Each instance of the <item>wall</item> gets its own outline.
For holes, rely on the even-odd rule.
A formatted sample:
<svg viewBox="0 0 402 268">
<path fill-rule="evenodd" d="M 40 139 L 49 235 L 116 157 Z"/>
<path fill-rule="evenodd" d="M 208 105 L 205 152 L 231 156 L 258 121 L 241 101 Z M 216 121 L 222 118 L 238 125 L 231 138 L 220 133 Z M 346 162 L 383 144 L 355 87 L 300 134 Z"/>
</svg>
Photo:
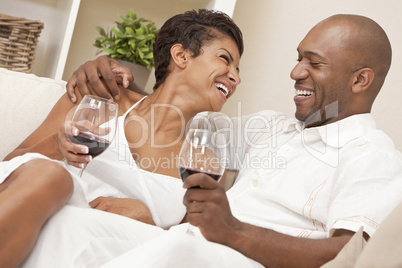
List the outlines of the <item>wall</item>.
<svg viewBox="0 0 402 268">
<path fill-rule="evenodd" d="M 97 49 L 92 45 L 97 37 L 99 36 L 96 30 L 96 26 L 101 26 L 107 30 L 115 26 L 114 20 L 120 20 L 119 14 L 124 16 L 128 12 L 129 8 L 133 8 L 138 17 L 142 17 L 152 19 L 159 28 L 169 17 L 190 9 L 196 9 L 210 5 L 214 1 L 202 0 L 174 0 L 174 6 L 171 1 L 151 0 L 144 1 L 142 0 L 115 0 L 112 2 L 109 0 L 83 0 L 81 2 L 73 37 L 71 43 L 69 56 L 66 63 L 66 67 L 64 72 L 63 79 L 68 79 L 74 71 L 84 62 L 95 58 Z M 80 54 L 75 52 L 80 50 Z"/>
<path fill-rule="evenodd" d="M 252 113 L 264 109 L 278 110 L 286 113 L 290 116 L 294 116 L 295 106 L 293 101 L 294 91 L 294 83 L 290 78 L 290 72 L 296 63 L 297 57 L 296 47 L 310 29 L 318 22 L 331 15 L 339 13 L 348 13 L 364 15 L 373 19 L 381 25 L 387 33 L 393 47 L 393 62 L 386 81 L 374 105 L 372 112 L 376 119 L 378 126 L 391 136 L 399 149 L 402 150 L 402 127 L 400 123 L 402 112 L 402 65 L 402 37 L 401 33 L 402 19 L 402 0 L 374 0 L 370 1 L 360 0 L 304 0 L 300 1 L 288 0 L 238 0 L 236 6 L 233 17 L 243 32 L 245 41 L 245 51 L 240 64 L 242 82 L 235 94 L 224 107 L 223 112 L 233 116 Z"/>
</svg>

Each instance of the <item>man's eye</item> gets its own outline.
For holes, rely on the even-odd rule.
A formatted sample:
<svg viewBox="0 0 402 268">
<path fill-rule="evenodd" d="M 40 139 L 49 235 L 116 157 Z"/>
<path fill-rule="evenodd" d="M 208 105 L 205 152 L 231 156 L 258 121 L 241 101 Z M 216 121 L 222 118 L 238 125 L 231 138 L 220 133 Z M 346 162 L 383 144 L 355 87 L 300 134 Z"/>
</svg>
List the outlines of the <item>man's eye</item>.
<svg viewBox="0 0 402 268">
<path fill-rule="evenodd" d="M 321 62 L 310 62 L 310 65 L 313 66 L 317 66 L 321 64 Z"/>
</svg>

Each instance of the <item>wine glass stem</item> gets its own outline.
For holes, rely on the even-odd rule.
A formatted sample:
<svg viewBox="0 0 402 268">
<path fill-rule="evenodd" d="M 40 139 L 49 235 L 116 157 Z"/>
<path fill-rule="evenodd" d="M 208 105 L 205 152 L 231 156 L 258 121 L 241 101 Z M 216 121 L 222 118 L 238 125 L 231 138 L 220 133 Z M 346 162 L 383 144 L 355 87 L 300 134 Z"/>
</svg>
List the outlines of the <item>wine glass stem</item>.
<svg viewBox="0 0 402 268">
<path fill-rule="evenodd" d="M 86 169 L 87 164 L 82 168 L 80 170 L 78 176 L 81 177 L 82 177 L 82 175 L 84 171 L 85 167 Z"/>
</svg>

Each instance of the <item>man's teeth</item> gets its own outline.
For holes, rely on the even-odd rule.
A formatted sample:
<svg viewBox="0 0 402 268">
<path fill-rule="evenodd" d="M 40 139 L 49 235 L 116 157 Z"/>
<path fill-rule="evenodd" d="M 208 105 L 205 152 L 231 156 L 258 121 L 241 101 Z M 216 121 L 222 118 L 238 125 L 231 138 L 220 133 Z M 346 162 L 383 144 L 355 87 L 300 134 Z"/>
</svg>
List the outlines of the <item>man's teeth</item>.
<svg viewBox="0 0 402 268">
<path fill-rule="evenodd" d="M 218 83 L 216 83 L 215 86 L 221 91 L 222 91 L 225 97 L 228 96 L 229 92 L 229 91 L 225 85 Z"/>
<path fill-rule="evenodd" d="M 298 96 L 309 96 L 313 94 L 313 91 L 303 90 L 296 90 L 295 94 Z"/>
</svg>

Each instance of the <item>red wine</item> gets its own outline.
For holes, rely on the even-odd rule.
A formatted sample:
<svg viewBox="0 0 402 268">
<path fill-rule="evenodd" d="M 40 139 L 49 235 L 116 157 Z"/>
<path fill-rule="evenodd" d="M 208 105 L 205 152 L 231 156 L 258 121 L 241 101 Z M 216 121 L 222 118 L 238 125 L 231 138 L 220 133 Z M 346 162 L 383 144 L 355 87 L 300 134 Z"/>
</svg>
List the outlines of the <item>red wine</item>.
<svg viewBox="0 0 402 268">
<path fill-rule="evenodd" d="M 179 166 L 179 172 L 181 177 L 183 181 L 184 182 L 187 178 L 189 176 L 196 173 L 203 173 L 210 176 L 211 177 L 215 180 L 218 181 L 221 177 L 223 175 L 216 173 L 208 172 L 186 167 Z"/>
<path fill-rule="evenodd" d="M 78 136 L 67 135 L 68 139 L 72 142 L 77 144 L 81 144 L 87 146 L 89 149 L 89 153 L 93 158 L 97 156 L 107 149 L 109 147 L 110 143 L 110 142 L 104 139 L 100 138 L 96 136 L 86 134 L 81 132 Z"/>
</svg>

